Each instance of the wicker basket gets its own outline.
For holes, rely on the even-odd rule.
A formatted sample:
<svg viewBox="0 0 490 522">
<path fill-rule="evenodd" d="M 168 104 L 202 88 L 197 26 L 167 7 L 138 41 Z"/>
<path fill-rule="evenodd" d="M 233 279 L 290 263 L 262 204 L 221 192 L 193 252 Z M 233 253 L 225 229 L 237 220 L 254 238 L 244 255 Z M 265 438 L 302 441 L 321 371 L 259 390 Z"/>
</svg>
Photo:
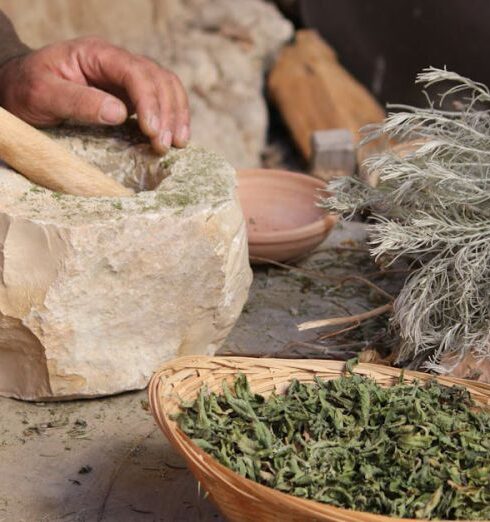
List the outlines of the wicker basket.
<svg viewBox="0 0 490 522">
<path fill-rule="evenodd" d="M 339 508 L 289 495 L 253 482 L 226 468 L 191 442 L 168 416 L 179 411 L 180 401 L 194 399 L 204 382 L 212 391 L 220 391 L 222 380 L 232 381 L 239 371 L 248 377 L 252 391 L 266 395 L 274 389 L 279 393 L 283 392 L 292 378 L 305 382 L 312 382 L 315 375 L 325 380 L 337 378 L 343 371 L 344 363 L 339 361 L 263 359 L 255 358 L 188 356 L 169 362 L 153 376 L 149 390 L 149 399 L 152 412 L 158 424 L 173 445 L 183 456 L 192 472 L 227 519 L 233 522 L 304 522 L 308 521 L 343 522 L 406 522 L 410 519 L 398 519 Z M 399 379 L 400 371 L 393 368 L 370 364 L 360 364 L 355 369 L 356 373 L 373 377 L 381 386 L 389 386 Z M 490 385 L 457 379 L 440 377 L 439 382 L 449 385 L 456 384 L 464 385 L 470 392 L 475 400 L 486 407 L 490 407 Z M 406 371 L 404 380 L 411 380 L 415 377 L 423 381 L 432 378 L 426 374 Z"/>
</svg>

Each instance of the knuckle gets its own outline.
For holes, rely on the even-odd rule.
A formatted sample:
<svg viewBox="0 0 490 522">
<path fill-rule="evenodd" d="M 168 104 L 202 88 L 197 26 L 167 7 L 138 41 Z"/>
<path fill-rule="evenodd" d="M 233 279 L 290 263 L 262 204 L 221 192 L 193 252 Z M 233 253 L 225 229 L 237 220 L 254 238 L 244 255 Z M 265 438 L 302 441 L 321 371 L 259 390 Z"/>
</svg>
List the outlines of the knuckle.
<svg viewBox="0 0 490 522">
<path fill-rule="evenodd" d="M 129 53 L 127 55 L 123 55 L 119 52 L 117 52 L 121 50 L 116 49 L 112 56 L 113 56 L 113 59 L 124 60 L 124 64 L 125 76 L 134 78 L 143 79 L 146 77 L 141 73 L 144 69 L 144 65 L 138 57 Z"/>
<path fill-rule="evenodd" d="M 147 67 L 148 64 L 144 58 L 137 55 L 129 55 L 128 60 L 130 68 L 134 68 L 136 70 L 140 70 L 143 68 Z"/>
<path fill-rule="evenodd" d="M 131 60 L 132 54 L 120 47 L 104 42 L 103 48 L 107 56 L 110 60 L 119 61 L 124 61 L 124 63 L 132 63 Z"/>
<path fill-rule="evenodd" d="M 150 63 L 150 60 L 145 56 L 140 54 L 134 53 L 135 54 L 131 54 L 131 56 L 135 63 L 146 64 Z"/>
<path fill-rule="evenodd" d="M 157 81 L 158 87 L 167 91 L 173 94 L 176 92 L 176 81 L 170 74 L 165 72 L 164 74 L 160 74 Z"/>
<path fill-rule="evenodd" d="M 178 87 L 183 88 L 183 85 L 181 80 L 179 76 L 176 74 L 172 72 L 171 75 L 172 80 Z"/>
<path fill-rule="evenodd" d="M 178 103 L 183 107 L 187 106 L 188 102 L 187 94 L 185 88 L 182 83 L 179 77 L 173 73 L 171 73 L 171 80 L 173 88 L 175 91 Z"/>
<path fill-rule="evenodd" d="M 90 35 L 91 36 L 86 36 L 80 37 L 74 40 L 76 42 L 82 45 L 92 47 L 100 47 L 105 45 L 109 45 L 106 41 L 99 37 Z"/>
<path fill-rule="evenodd" d="M 135 54 L 130 53 L 126 51 L 121 50 L 124 54 L 124 58 L 128 72 L 128 73 L 141 78 L 146 79 L 152 76 L 153 72 L 152 63 L 147 59 L 143 56 Z M 120 53 L 119 58 L 123 57 Z"/>
<path fill-rule="evenodd" d="M 166 75 L 168 79 L 174 87 L 174 88 L 178 89 L 182 89 L 182 85 L 179 77 L 174 73 L 170 71 L 166 71 Z"/>
<path fill-rule="evenodd" d="M 159 68 L 158 64 L 152 59 L 144 55 L 138 54 L 134 54 L 132 55 L 136 62 L 140 65 L 153 70 L 154 69 Z"/>
</svg>

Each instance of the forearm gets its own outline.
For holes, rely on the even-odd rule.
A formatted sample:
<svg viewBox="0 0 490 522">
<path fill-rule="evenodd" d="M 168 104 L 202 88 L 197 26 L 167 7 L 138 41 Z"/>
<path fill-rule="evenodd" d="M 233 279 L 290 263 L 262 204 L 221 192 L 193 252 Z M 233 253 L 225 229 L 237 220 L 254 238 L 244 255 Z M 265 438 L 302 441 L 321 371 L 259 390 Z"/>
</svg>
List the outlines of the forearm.
<svg viewBox="0 0 490 522">
<path fill-rule="evenodd" d="M 30 51 L 29 47 L 21 42 L 11 22 L 1 10 L 0 12 L 0 67 L 5 63 L 11 59 L 25 54 Z"/>
</svg>

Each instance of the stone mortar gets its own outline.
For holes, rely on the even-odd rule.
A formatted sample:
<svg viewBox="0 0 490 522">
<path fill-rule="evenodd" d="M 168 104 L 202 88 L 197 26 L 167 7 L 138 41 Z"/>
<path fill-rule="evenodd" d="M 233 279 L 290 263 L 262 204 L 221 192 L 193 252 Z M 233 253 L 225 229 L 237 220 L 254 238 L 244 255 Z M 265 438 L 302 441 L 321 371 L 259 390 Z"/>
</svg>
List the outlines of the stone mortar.
<svg viewBox="0 0 490 522">
<path fill-rule="evenodd" d="M 119 129 L 65 128 L 51 134 L 78 154 L 124 184 L 138 191 L 130 198 L 85 198 L 55 193 L 35 185 L 5 166 L 0 171 L 0 395 L 37 400 L 100 396 L 144 387 L 159 365 L 170 358 L 186 354 L 213 354 L 233 326 L 247 297 L 251 279 L 244 222 L 236 194 L 235 170 L 217 155 L 198 148 L 173 150 L 163 157 L 154 155 L 132 123 Z"/>
</svg>

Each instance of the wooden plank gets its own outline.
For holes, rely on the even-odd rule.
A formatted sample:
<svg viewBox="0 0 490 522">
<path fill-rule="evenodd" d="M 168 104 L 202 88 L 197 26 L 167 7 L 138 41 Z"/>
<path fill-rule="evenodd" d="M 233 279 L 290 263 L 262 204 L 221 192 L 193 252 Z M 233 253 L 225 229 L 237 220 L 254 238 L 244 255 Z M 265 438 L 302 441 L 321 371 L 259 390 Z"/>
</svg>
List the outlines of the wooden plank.
<svg viewBox="0 0 490 522">
<path fill-rule="evenodd" d="M 386 113 L 365 87 L 360 84 L 347 70 L 340 65 L 333 49 L 313 30 L 302 30 L 297 32 L 295 41 L 292 45 L 285 47 L 279 56 L 268 78 L 268 90 L 272 100 L 277 106 L 290 130 L 294 140 L 304 157 L 309 160 L 311 156 L 311 134 L 317 130 L 345 128 L 352 132 L 356 143 L 360 140 L 359 128 L 367 124 L 379 122 L 384 119 Z"/>
</svg>

